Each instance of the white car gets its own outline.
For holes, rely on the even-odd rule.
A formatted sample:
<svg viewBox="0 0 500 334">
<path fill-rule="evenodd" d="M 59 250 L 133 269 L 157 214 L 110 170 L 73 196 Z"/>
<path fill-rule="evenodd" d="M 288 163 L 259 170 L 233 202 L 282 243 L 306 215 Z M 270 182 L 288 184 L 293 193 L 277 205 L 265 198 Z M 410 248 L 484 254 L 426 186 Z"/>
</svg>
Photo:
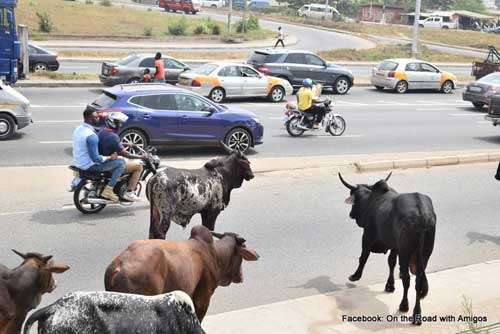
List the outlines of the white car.
<svg viewBox="0 0 500 334">
<path fill-rule="evenodd" d="M 5 84 L 0 79 L 0 141 L 11 138 L 17 130 L 24 128 L 32 123 L 32 116 L 29 109 L 30 105 L 30 101 L 20 93 L 10 86 Z"/>
<path fill-rule="evenodd" d="M 419 25 L 420 27 L 431 28 L 452 29 L 457 29 L 459 25 L 455 22 L 451 21 L 449 17 L 433 16 L 432 16 L 428 18 L 423 20 L 419 20 Z"/>
<path fill-rule="evenodd" d="M 329 19 L 333 18 L 333 14 L 340 15 L 340 13 L 334 8 L 330 6 L 326 6 L 322 4 L 309 4 L 307 5 L 303 5 L 302 7 L 298 9 L 297 14 L 297 15 L 301 17 L 320 18 L 325 18 Z"/>
<path fill-rule="evenodd" d="M 224 7 L 225 3 L 225 0 L 202 0 L 202 6 L 205 7 L 216 8 L 220 8 Z"/>
<path fill-rule="evenodd" d="M 209 98 L 216 103 L 222 102 L 225 98 L 238 97 L 266 97 L 273 102 L 280 102 L 293 93 L 293 89 L 290 83 L 286 80 L 262 74 L 246 64 L 232 63 L 208 63 L 192 71 L 185 72 L 180 75 L 178 86 L 198 93 Z"/>
</svg>

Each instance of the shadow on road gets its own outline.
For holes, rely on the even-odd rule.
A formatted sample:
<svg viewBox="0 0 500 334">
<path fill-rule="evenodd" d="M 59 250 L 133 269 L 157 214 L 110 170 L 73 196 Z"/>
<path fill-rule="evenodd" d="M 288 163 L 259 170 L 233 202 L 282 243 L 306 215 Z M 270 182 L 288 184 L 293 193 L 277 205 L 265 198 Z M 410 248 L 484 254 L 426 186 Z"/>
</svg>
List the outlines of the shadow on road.
<svg viewBox="0 0 500 334">
<path fill-rule="evenodd" d="M 482 141 L 493 144 L 500 144 L 500 133 L 499 131 L 499 136 L 488 136 L 476 137 L 472 137 L 473 139 Z"/>
<path fill-rule="evenodd" d="M 469 245 L 470 245 L 476 242 L 483 243 L 487 242 L 487 241 L 495 244 L 500 247 L 500 237 L 498 236 L 494 236 L 477 232 L 471 231 L 466 234 L 466 235 L 469 240 Z"/>
<path fill-rule="evenodd" d="M 356 287 L 353 283 L 348 283 L 344 284 L 346 285 L 333 283 L 329 276 L 324 275 L 309 280 L 302 285 L 294 286 L 288 288 L 298 289 L 296 288 L 309 289 L 313 289 L 317 290 L 320 294 L 325 294 L 340 290 L 347 288 L 351 288 Z"/>
</svg>

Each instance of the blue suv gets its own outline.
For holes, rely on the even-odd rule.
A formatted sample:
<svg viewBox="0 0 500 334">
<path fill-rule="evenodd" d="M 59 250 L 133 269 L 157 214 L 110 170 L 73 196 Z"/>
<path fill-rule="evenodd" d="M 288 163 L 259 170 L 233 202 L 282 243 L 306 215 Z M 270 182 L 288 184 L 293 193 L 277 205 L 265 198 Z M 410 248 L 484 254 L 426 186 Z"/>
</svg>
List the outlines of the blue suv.
<svg viewBox="0 0 500 334">
<path fill-rule="evenodd" d="M 253 112 L 229 107 L 215 103 L 193 92 L 165 84 L 133 84 L 129 85 L 119 85 L 103 90 L 103 94 L 88 106 L 99 112 L 101 117 L 105 117 L 106 112 L 113 111 L 121 111 L 129 117 L 119 134 L 123 142 L 144 147 L 150 145 L 154 146 L 166 144 L 213 145 L 219 145 L 223 142 L 232 149 L 237 149 L 243 152 L 256 145 L 263 143 L 263 127 Z"/>
</svg>

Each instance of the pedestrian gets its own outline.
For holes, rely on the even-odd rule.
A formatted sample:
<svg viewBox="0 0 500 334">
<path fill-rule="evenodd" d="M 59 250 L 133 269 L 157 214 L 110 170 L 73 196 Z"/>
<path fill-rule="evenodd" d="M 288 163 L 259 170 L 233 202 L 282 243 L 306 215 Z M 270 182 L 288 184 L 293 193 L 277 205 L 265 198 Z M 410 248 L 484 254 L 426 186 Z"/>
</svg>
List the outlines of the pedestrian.
<svg viewBox="0 0 500 334">
<path fill-rule="evenodd" d="M 162 54 L 158 51 L 155 56 L 155 65 L 156 71 L 154 77 L 154 81 L 157 82 L 161 83 L 165 83 L 165 74 L 164 63 L 162 58 Z"/>
<path fill-rule="evenodd" d="M 147 83 L 151 82 L 152 80 L 152 78 L 150 74 L 150 70 L 151 69 L 147 68 L 144 70 L 142 82 Z"/>
<path fill-rule="evenodd" d="M 281 25 L 278 29 L 277 41 L 274 47 L 275 49 L 280 43 L 284 49 L 285 46 L 284 43 L 284 35 Z"/>
</svg>

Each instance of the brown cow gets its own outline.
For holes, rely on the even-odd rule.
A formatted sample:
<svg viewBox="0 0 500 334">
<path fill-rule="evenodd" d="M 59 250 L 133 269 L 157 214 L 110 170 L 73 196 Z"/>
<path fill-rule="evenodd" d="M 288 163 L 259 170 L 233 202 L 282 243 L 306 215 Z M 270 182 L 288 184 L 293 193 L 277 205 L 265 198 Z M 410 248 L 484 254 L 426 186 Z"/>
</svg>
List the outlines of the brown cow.
<svg viewBox="0 0 500 334">
<path fill-rule="evenodd" d="M 24 254 L 14 250 L 12 251 L 22 257 L 24 261 L 16 268 L 10 269 L 0 264 L 0 334 L 16 334 L 21 332 L 22 325 L 28 312 L 40 305 L 42 294 L 52 292 L 56 287 L 56 283 L 52 276 L 52 273 L 62 273 L 68 270 L 70 267 L 64 264 L 59 264 L 54 262 L 51 255 L 47 256 L 37 253 L 28 253 Z"/>
<path fill-rule="evenodd" d="M 236 234 L 232 233 L 217 234 L 202 226 L 196 226 L 191 231 L 190 240 L 178 242 L 159 240 L 145 240 L 133 242 L 125 251 L 116 257 L 108 267 L 105 274 L 105 290 L 110 291 L 148 295 L 156 295 L 178 290 L 184 291 L 192 298 L 198 319 L 202 321 L 207 311 L 211 297 L 218 286 L 227 286 L 233 283 L 243 283 L 243 278 L 241 265 L 243 259 L 247 261 L 256 261 L 260 256 L 253 250 L 246 248 L 244 239 Z M 214 242 L 212 235 L 220 240 Z"/>
</svg>

